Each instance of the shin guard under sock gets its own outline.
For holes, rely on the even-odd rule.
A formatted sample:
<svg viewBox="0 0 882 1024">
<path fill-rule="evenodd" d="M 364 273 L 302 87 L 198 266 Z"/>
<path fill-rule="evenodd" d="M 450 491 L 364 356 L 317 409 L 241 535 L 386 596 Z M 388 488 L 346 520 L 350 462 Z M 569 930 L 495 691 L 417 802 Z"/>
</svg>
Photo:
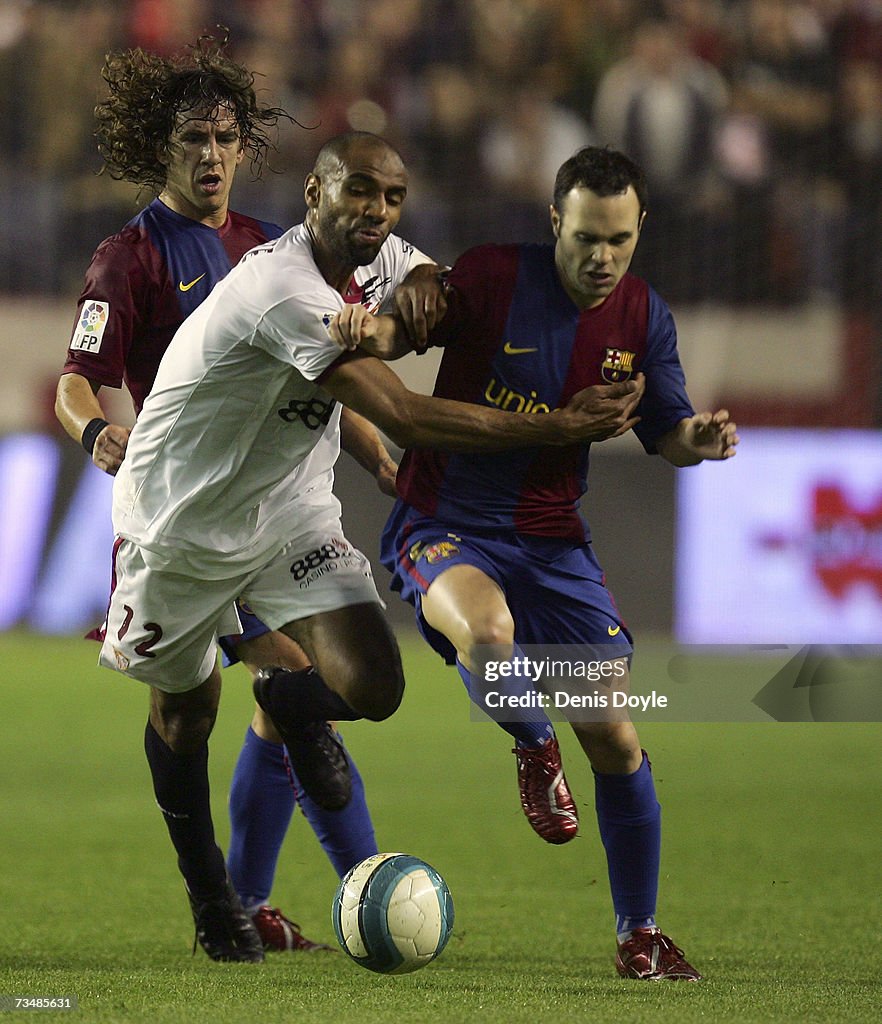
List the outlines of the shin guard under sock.
<svg viewBox="0 0 882 1024">
<path fill-rule="evenodd" d="M 145 732 L 145 751 L 151 772 L 156 800 L 163 814 L 169 834 L 178 856 L 178 865 L 192 896 L 202 899 L 210 898 L 223 890 L 226 880 L 226 868 L 221 850 L 216 844 L 210 807 L 208 769 L 208 747 L 206 742 L 195 754 L 176 754 L 162 739 L 148 720 Z"/>
</svg>

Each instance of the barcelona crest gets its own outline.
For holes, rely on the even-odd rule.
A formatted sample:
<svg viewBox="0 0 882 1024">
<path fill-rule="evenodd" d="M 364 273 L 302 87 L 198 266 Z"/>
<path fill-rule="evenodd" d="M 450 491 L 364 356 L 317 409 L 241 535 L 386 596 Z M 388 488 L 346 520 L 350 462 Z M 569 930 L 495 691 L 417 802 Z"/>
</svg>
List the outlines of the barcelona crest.
<svg viewBox="0 0 882 1024">
<path fill-rule="evenodd" d="M 452 557 L 458 554 L 460 549 L 454 543 L 445 540 L 436 543 L 426 548 L 422 553 L 429 564 L 434 564 L 445 559 Z"/>
<path fill-rule="evenodd" d="M 605 355 L 601 368 L 601 373 L 604 380 L 609 383 L 616 383 L 628 380 L 633 372 L 633 364 L 636 353 L 629 351 L 610 348 L 606 348 Z"/>
</svg>

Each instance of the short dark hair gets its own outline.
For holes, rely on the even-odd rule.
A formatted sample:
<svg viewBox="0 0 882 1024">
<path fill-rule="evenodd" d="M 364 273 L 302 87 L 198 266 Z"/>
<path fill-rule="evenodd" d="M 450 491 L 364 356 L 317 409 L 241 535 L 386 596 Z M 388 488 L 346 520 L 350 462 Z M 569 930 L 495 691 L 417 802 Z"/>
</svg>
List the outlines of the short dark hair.
<svg viewBox="0 0 882 1024">
<path fill-rule="evenodd" d="M 370 132 L 358 130 L 352 130 L 337 135 L 325 142 L 317 155 L 312 172 L 319 177 L 328 173 L 330 169 L 339 164 L 345 164 L 354 148 L 363 143 L 385 148 L 398 157 L 403 162 L 400 152 L 389 142 L 385 138 Z"/>
<path fill-rule="evenodd" d="M 584 187 L 603 197 L 624 193 L 630 185 L 634 190 L 639 202 L 641 215 L 646 211 L 648 202 L 648 189 L 645 177 L 640 167 L 626 155 L 610 148 L 589 146 L 583 148 L 565 162 L 558 170 L 554 184 L 553 201 L 554 208 L 560 213 L 564 196 L 573 188 Z"/>
<path fill-rule="evenodd" d="M 180 112 L 193 109 L 206 112 L 208 121 L 219 116 L 219 107 L 229 108 L 236 123 L 243 149 L 249 155 L 254 176 L 259 177 L 266 150 L 276 146 L 267 133 L 280 119 L 295 120 L 281 108 L 259 106 L 254 89 L 254 74 L 226 55 L 227 35 L 219 39 L 206 34 L 189 47 L 186 55 L 167 57 L 137 49 L 107 53 L 102 73 L 110 94 L 95 107 L 97 144 L 106 169 L 112 178 L 130 181 L 159 193 L 165 185 L 167 169 L 158 157 L 169 153 L 169 140 L 174 132 Z"/>
</svg>

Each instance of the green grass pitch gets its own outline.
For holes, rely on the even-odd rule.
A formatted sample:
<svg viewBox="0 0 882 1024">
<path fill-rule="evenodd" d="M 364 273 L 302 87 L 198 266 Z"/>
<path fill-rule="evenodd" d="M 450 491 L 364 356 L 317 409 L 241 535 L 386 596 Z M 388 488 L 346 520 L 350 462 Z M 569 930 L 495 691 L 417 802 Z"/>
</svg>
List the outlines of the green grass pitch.
<svg viewBox="0 0 882 1024">
<path fill-rule="evenodd" d="M 153 800 L 141 747 L 147 695 L 142 686 L 95 667 L 96 647 L 76 639 L 50 639 L 15 633 L 0 636 L 2 698 L 0 892 L 0 996 L 77 996 L 79 1010 L 39 1016 L 87 1022 L 314 1022 L 446 1024 L 453 1022 L 665 1022 L 876 1021 L 882 1018 L 878 921 L 882 868 L 882 726 L 874 724 L 645 724 L 640 735 L 651 755 L 665 821 L 659 920 L 707 977 L 698 985 L 650 985 L 620 980 L 614 973 L 611 912 L 603 858 L 594 822 L 591 775 L 566 727 L 560 728 L 569 778 L 581 808 L 582 836 L 564 848 L 552 848 L 534 836 L 521 815 L 508 739 L 494 725 L 470 721 L 460 682 L 413 636 L 401 638 L 409 687 L 401 709 L 387 724 L 350 724 L 344 734 L 366 780 L 381 849 L 410 851 L 436 865 L 451 886 L 456 908 L 455 932 L 442 958 L 416 974 L 388 979 L 363 971 L 341 954 L 272 956 L 264 966 L 214 964 L 200 951 L 191 957 L 192 923 L 168 839 Z M 273 899 L 312 936 L 331 942 L 330 906 L 337 879 L 303 819 L 296 815 L 283 851 Z M 213 799 L 220 840 L 227 845 L 226 788 L 251 709 L 246 673 L 230 670 L 211 748 Z M 719 672 L 738 671 L 730 661 Z"/>
</svg>

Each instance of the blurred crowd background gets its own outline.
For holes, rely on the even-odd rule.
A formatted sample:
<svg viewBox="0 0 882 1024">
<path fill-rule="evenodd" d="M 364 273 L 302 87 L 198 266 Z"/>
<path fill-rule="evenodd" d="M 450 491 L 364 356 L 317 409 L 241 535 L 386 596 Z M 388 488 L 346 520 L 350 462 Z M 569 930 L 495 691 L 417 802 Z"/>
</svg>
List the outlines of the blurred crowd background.
<svg viewBox="0 0 882 1024">
<path fill-rule="evenodd" d="M 0 0 L 0 294 L 75 296 L 92 250 L 136 211 L 139 201 L 132 188 L 99 175 L 91 112 L 101 91 L 100 67 L 107 49 L 138 46 L 169 53 L 219 24 L 231 29 L 231 52 L 257 72 L 264 98 L 280 103 L 301 122 L 281 132 L 274 173 L 249 183 L 246 164 L 237 182 L 233 207 L 288 225 L 302 216 L 301 182 L 323 140 L 351 126 L 383 133 L 401 148 L 413 175 L 405 234 L 436 258 L 448 261 L 478 241 L 548 240 L 548 206 L 555 169 L 579 146 L 589 142 L 624 149 L 644 166 L 650 183 L 650 213 L 635 265 L 675 307 L 707 302 L 780 309 L 830 302 L 861 321 L 864 340 L 853 371 L 873 378 L 872 422 L 880 423 L 878 345 L 882 303 L 882 0 L 281 0 Z"/>
<path fill-rule="evenodd" d="M 399 232 L 439 261 L 452 262 L 463 249 L 484 241 L 551 241 L 548 210 L 556 168 L 584 143 L 623 148 L 644 166 L 650 183 L 650 211 L 634 264 L 673 306 L 691 396 L 698 408 L 730 408 L 745 436 L 729 489 L 710 476 L 707 503 L 693 495 L 675 503 L 674 474 L 659 460 L 645 459 L 632 436 L 595 447 L 587 510 L 604 563 L 633 624 L 667 634 L 675 615 L 670 580 L 681 572 L 680 602 L 702 593 L 697 566 L 674 551 L 707 527 L 709 615 L 730 627 L 743 608 L 775 609 L 794 618 L 771 639 L 803 637 L 797 625 L 828 620 L 851 635 L 877 634 L 882 466 L 877 439 L 882 410 L 882 0 L 0 0 L 0 395 L 0 628 L 20 621 L 58 632 L 101 617 L 106 600 L 108 478 L 87 469 L 87 457 L 59 429 L 51 407 L 84 273 L 93 250 L 151 198 L 99 172 L 92 111 L 103 90 L 101 67 L 108 50 L 137 47 L 171 54 L 220 25 L 230 29 L 231 53 L 258 73 L 262 100 L 285 107 L 300 123 L 284 126 L 269 171 L 256 183 L 243 163 L 233 194 L 233 208 L 288 226 L 303 218 L 302 181 L 323 141 L 351 127 L 383 133 L 401 149 L 411 171 L 411 189 Z M 371 554 L 389 504 L 343 459 L 338 476 L 350 537 Z M 395 365 L 412 388 L 432 388 L 431 355 Z M 768 605 L 718 582 L 724 557 L 737 580 L 767 585 Z M 124 395 L 102 388 L 101 399 L 117 423 L 132 415 Z M 694 518 L 674 535 L 675 505 Z M 837 495 L 833 512 L 817 504 L 821 492 Z M 720 589 L 738 605 L 720 614 Z M 805 618 L 805 598 L 817 599 L 815 619 Z M 394 600 L 389 613 L 411 620 L 404 605 Z"/>
</svg>

